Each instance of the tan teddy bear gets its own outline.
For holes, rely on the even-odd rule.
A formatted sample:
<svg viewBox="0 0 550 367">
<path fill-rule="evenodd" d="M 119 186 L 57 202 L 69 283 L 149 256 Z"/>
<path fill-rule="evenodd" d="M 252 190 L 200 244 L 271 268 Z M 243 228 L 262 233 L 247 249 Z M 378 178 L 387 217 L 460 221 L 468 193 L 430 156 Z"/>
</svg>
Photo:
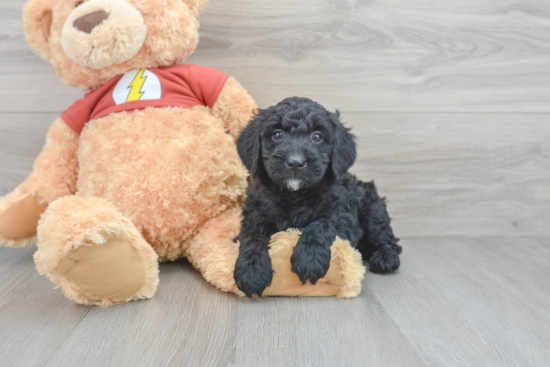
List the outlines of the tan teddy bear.
<svg viewBox="0 0 550 367">
<path fill-rule="evenodd" d="M 192 65 L 181 65 L 194 50 L 199 38 L 197 17 L 206 0 L 32 0 L 25 5 L 24 20 L 28 43 L 45 59 L 51 62 L 64 83 L 90 92 L 66 111 L 50 127 L 44 147 L 29 178 L 11 193 L 0 200 L 0 244 L 11 247 L 27 246 L 37 238 L 38 250 L 34 257 L 38 271 L 62 288 L 67 297 L 79 303 L 105 306 L 153 297 L 158 285 L 158 262 L 187 257 L 205 278 L 221 290 L 241 294 L 235 285 L 233 273 L 239 247 L 233 240 L 239 232 L 241 207 L 246 189 L 247 173 L 238 156 L 234 140 L 249 120 L 257 105 L 236 80 L 215 69 Z M 301 285 L 296 275 L 290 272 L 290 256 L 299 234 L 289 231 L 274 235 L 271 251 L 275 273 L 273 282 L 265 295 L 337 295 L 351 298 L 359 293 L 364 270 L 358 253 L 345 242 L 338 241 L 332 246 L 333 258 L 329 275 L 315 285 Z"/>
</svg>

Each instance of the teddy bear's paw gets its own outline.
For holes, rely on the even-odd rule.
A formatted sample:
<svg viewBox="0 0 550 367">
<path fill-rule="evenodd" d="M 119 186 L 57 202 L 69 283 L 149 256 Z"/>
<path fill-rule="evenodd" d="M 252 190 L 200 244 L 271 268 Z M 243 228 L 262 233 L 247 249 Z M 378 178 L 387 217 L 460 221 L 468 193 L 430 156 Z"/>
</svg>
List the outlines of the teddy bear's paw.
<svg viewBox="0 0 550 367">
<path fill-rule="evenodd" d="M 352 298 L 358 296 L 361 290 L 361 283 L 365 272 L 360 253 L 351 247 L 349 243 L 338 238 L 331 244 L 330 264 L 327 273 L 314 284 L 309 283 L 303 284 L 298 275 L 292 271 L 291 257 L 301 234 L 298 230 L 288 230 L 284 232 L 279 232 L 272 237 L 269 252 L 274 272 L 273 279 L 270 287 L 266 288 L 263 294 L 267 296 L 336 296 L 342 298 Z"/>
<path fill-rule="evenodd" d="M 7 196 L 0 199 L 0 244 L 9 247 L 23 247 L 32 244 L 36 236 L 38 223 L 40 216 L 46 209 L 48 204 L 42 201 L 35 195 L 20 195 L 17 191 Z"/>
<path fill-rule="evenodd" d="M 124 303 L 133 300 L 151 297 L 140 293 L 146 284 L 147 278 L 147 271 L 143 260 L 139 256 L 130 242 L 124 238 L 118 237 L 110 237 L 102 244 L 83 244 L 70 252 L 60 260 L 55 272 L 58 278 L 59 284 L 67 295 L 76 295 L 76 301 L 80 303 L 106 306 Z"/>
<path fill-rule="evenodd" d="M 53 202 L 42 216 L 38 229 L 38 250 L 34 256 L 37 269 L 40 273 L 48 276 L 53 283 L 62 289 L 65 295 L 78 303 L 89 305 L 109 306 L 128 302 L 134 300 L 151 298 L 155 293 L 158 283 L 158 256 L 150 245 L 146 242 L 132 222 L 121 214 L 112 204 L 103 199 L 68 196 Z"/>
</svg>

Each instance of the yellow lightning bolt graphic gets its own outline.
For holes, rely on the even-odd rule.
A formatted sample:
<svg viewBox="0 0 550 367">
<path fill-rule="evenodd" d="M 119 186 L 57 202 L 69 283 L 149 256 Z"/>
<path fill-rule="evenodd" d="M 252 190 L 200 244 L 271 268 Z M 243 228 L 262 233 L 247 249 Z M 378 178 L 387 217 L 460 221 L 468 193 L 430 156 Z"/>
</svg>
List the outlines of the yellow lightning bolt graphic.
<svg viewBox="0 0 550 367">
<path fill-rule="evenodd" d="M 141 90 L 147 78 L 148 77 L 143 77 L 143 74 L 146 69 L 141 69 L 137 74 L 136 76 L 128 88 L 132 88 L 131 89 L 128 95 L 126 102 L 136 101 L 140 100 L 140 99 L 144 93 L 145 92 L 141 92 Z"/>
</svg>

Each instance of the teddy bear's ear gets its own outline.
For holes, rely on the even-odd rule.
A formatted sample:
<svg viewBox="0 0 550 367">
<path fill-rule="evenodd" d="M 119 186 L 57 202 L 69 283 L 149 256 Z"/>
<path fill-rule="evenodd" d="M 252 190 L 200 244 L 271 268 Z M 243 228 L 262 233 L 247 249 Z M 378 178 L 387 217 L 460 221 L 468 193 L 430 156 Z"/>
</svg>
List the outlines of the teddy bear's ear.
<svg viewBox="0 0 550 367">
<path fill-rule="evenodd" d="M 205 4 L 208 0 L 183 0 L 183 2 L 187 4 L 196 14 L 198 17 L 198 15 L 202 10 Z"/>
<path fill-rule="evenodd" d="M 31 0 L 25 4 L 23 14 L 24 25 L 27 41 L 34 51 L 46 60 L 50 60 L 50 47 L 49 42 L 52 19 L 52 11 L 54 3 L 54 0 Z"/>
</svg>

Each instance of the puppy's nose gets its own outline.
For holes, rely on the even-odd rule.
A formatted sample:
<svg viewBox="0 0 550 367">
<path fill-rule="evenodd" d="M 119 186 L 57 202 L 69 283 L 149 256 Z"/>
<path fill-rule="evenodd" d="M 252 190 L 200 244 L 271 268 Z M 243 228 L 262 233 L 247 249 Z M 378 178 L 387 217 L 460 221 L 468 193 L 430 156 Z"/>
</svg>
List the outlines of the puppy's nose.
<svg viewBox="0 0 550 367">
<path fill-rule="evenodd" d="M 93 29 L 99 25 L 105 20 L 109 18 L 109 14 L 104 11 L 95 11 L 81 17 L 77 19 L 73 22 L 73 26 L 79 30 L 86 33 L 91 33 Z"/>
<path fill-rule="evenodd" d="M 297 155 L 292 155 L 287 161 L 286 163 L 289 168 L 291 168 L 296 171 L 297 170 L 302 169 L 306 166 L 306 162 L 305 157 Z"/>
</svg>

